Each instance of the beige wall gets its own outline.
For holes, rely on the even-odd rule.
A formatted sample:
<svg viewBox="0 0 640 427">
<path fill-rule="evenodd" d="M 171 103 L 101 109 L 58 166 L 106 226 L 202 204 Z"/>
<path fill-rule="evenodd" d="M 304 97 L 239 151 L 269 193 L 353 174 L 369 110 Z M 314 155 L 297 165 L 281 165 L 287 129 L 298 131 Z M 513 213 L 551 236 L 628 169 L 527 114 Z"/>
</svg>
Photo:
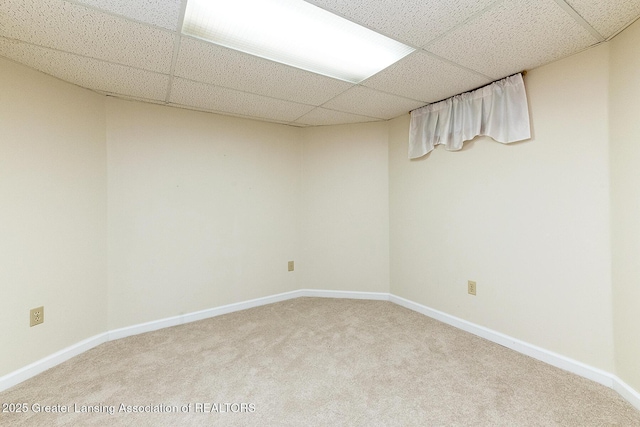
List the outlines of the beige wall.
<svg viewBox="0 0 640 427">
<path fill-rule="evenodd" d="M 107 106 L 109 228 L 109 328 L 116 328 L 293 290 L 297 288 L 296 272 L 287 272 L 287 261 L 297 259 L 301 148 L 298 129 L 284 126 L 121 100 L 108 99 Z"/>
<path fill-rule="evenodd" d="M 363 124 L 309 128 L 303 130 L 303 155 L 302 168 L 303 180 L 301 229 L 302 257 L 299 267 L 302 288 L 374 292 L 389 292 L 388 175 L 387 122 Z"/>
<path fill-rule="evenodd" d="M 0 347 L 0 376 L 8 373 L 105 330 L 107 325 L 106 289 L 106 160 L 104 110 L 104 97 L 68 84 L 0 58 Z M 45 323 L 29 328 L 29 309 L 45 306 Z"/>
<path fill-rule="evenodd" d="M 3 342 L 10 342 L 9 350 L 0 353 L 0 376 L 85 339 L 111 329 L 307 287 L 388 292 L 388 236 L 387 123 L 303 129 L 102 97 L 2 59 L 0 102 L 2 124 L 0 196 L 11 203 L 0 214 L 4 226 L 0 249 L 8 267 L 0 270 L 3 295 L 11 296 L 0 299 Z M 46 309 L 46 323 L 36 328 L 28 328 L 28 309 L 41 305 Z M 296 272 L 287 272 L 288 260 L 296 260 Z"/>
<path fill-rule="evenodd" d="M 105 330 L 301 288 L 393 293 L 619 375 L 626 382 L 640 391 L 639 264 L 635 257 L 640 250 L 640 183 L 633 167 L 640 162 L 639 79 L 640 24 L 636 23 L 610 43 L 530 72 L 526 78 L 534 136 L 531 141 L 505 146 L 481 137 L 456 154 L 440 148 L 419 161 L 407 161 L 408 115 L 388 122 L 303 129 L 106 98 L 0 58 L 0 199 L 6 202 L 0 212 L 0 293 L 0 342 L 11 343 L 0 352 L 0 376 Z M 46 324 L 28 328 L 28 309 L 41 305 L 46 306 Z M 466 280 L 477 280 L 478 296 L 466 294 Z M 286 261 L 296 260 L 296 272 L 286 272 Z"/>
<path fill-rule="evenodd" d="M 640 162 L 640 20 L 614 39 L 611 44 L 611 80 L 610 91 L 611 107 L 610 112 L 611 136 L 612 232 L 613 264 L 613 292 L 616 363 L 618 376 L 640 392 L 640 173 L 638 169 Z"/>
<path fill-rule="evenodd" d="M 485 138 L 476 139 L 459 152 L 448 152 L 441 147 L 418 161 L 407 161 L 408 117 L 401 117 L 391 122 L 390 143 L 391 292 L 395 294 L 608 371 L 614 370 L 612 326 L 609 217 L 608 96 L 608 49 L 606 45 L 531 71 L 526 77 L 534 139 L 506 146 Z M 467 280 L 477 281 L 477 296 L 467 295 Z"/>
</svg>

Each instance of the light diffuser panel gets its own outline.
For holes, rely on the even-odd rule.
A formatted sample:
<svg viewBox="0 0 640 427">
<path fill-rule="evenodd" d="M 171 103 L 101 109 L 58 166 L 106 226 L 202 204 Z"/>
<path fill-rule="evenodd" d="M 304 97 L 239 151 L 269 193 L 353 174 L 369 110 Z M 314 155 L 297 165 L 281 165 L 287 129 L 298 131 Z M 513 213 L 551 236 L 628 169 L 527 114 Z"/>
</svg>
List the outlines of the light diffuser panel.
<svg viewBox="0 0 640 427">
<path fill-rule="evenodd" d="M 292 66 L 353 83 L 358 83 L 387 67 L 414 51 L 412 48 L 301 0 L 188 0 L 182 32 L 207 41 Z"/>
</svg>

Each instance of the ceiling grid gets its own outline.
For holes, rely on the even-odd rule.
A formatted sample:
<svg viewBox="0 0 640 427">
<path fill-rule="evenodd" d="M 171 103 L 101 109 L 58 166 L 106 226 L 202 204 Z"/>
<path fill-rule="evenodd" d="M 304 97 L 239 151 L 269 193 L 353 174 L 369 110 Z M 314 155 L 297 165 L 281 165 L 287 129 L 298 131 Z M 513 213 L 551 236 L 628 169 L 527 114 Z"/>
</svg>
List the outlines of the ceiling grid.
<svg viewBox="0 0 640 427">
<path fill-rule="evenodd" d="M 307 0 L 312 4 L 413 47 L 418 50 L 360 83 L 354 84 L 302 70 L 212 44 L 180 34 L 187 0 L 1 0 L 0 5 L 0 55 L 71 83 L 108 95 L 297 126 L 312 126 L 387 120 L 419 107 L 478 87 L 521 70 L 534 68 L 576 53 L 609 39 L 640 16 L 640 0 L 409 0 L 398 2 L 383 0 Z"/>
</svg>

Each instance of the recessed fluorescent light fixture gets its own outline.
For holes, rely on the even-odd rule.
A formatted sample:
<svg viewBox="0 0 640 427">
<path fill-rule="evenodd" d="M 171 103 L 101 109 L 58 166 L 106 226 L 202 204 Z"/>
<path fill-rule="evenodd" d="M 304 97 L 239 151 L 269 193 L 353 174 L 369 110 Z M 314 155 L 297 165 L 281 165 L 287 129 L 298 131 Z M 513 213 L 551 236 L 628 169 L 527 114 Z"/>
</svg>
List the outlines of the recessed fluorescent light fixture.
<svg viewBox="0 0 640 427">
<path fill-rule="evenodd" d="M 353 83 L 358 83 L 375 74 L 409 54 L 415 49 L 361 26 L 302 0 L 188 0 L 182 33 L 216 44 L 313 72 Z"/>
</svg>

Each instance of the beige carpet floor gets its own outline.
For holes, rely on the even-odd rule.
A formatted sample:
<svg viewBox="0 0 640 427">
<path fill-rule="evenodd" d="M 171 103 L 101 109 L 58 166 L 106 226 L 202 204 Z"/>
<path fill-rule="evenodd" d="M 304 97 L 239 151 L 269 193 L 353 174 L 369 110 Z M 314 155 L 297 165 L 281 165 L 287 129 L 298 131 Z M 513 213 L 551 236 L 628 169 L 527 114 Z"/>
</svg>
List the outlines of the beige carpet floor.
<svg viewBox="0 0 640 427">
<path fill-rule="evenodd" d="M 0 413 L 0 426 L 13 426 L 419 426 L 640 426 L 640 412 L 610 389 L 436 321 L 389 302 L 311 298 L 300 298 L 106 343 L 0 394 L 0 402 L 27 403 L 28 413 Z M 48 413 L 44 410 L 65 410 L 71 413 Z"/>
</svg>

